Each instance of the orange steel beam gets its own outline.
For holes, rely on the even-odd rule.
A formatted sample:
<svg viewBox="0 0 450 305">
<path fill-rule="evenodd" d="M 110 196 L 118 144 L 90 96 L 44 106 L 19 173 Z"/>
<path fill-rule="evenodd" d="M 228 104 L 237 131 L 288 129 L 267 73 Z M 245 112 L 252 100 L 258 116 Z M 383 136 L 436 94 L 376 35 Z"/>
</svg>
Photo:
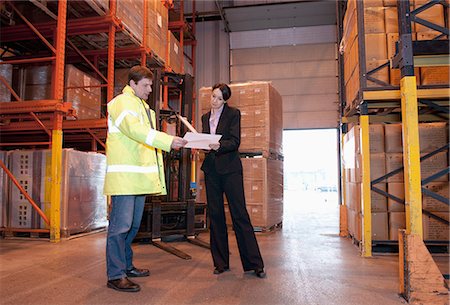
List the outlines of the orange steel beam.
<svg viewBox="0 0 450 305">
<path fill-rule="evenodd" d="M 61 103 L 61 100 L 35 100 L 33 101 L 25 101 L 9 103 L 0 103 L 0 115 L 11 114 L 19 114 L 24 113 L 28 114 L 31 112 L 52 112 L 57 111 L 67 114 L 65 115 L 70 115 L 75 111 L 72 107 L 72 103 L 66 102 Z"/>
<path fill-rule="evenodd" d="M 63 120 L 63 130 L 86 132 L 84 130 L 88 128 L 92 130 L 93 129 L 98 129 L 102 130 L 107 128 L 107 118 L 102 119 L 80 120 Z M 37 122 L 33 121 L 23 121 L 19 122 L 10 122 L 4 125 L 0 125 L 0 132 L 8 132 L 29 131 L 42 130 L 41 126 L 39 126 Z M 52 127 L 52 120 L 41 121 L 46 128 L 51 129 Z"/>
<path fill-rule="evenodd" d="M 99 84 L 101 85 L 97 85 L 81 86 L 70 86 L 64 88 L 66 89 L 73 89 L 90 88 L 96 88 L 107 87 L 107 84 Z"/>
<path fill-rule="evenodd" d="M 49 48 L 53 53 L 56 53 L 56 50 L 50 42 L 33 26 L 20 12 L 11 2 L 8 2 L 9 4 L 20 18 L 26 23 L 29 27 Z"/>
<path fill-rule="evenodd" d="M 88 128 L 86 129 L 89 134 L 98 142 L 99 142 L 99 143 L 102 147 L 106 149 L 106 146 L 104 142 L 100 139 Z"/>
<path fill-rule="evenodd" d="M 67 41 L 71 47 L 71 48 L 75 50 L 75 52 L 79 54 L 92 69 L 105 81 L 107 82 L 108 81 L 105 77 L 90 61 L 71 41 L 67 38 Z"/>
<path fill-rule="evenodd" d="M 22 100 L 17 94 L 14 90 L 9 84 L 4 77 L 0 75 L 0 80 L 10 92 L 14 97 L 17 101 L 22 101 Z"/>
<path fill-rule="evenodd" d="M 148 30 L 147 26 L 148 16 L 148 1 L 144 1 L 143 6 L 143 12 L 144 10 L 143 19 L 143 33 L 142 46 L 144 50 L 144 51 L 141 52 L 141 64 L 142 66 L 146 66 L 147 58 L 147 50 L 146 52 L 147 44 L 147 34 Z"/>
<path fill-rule="evenodd" d="M 39 62 L 52 61 L 56 59 L 56 56 L 50 56 L 52 57 L 47 57 L 31 58 L 23 59 L 7 60 L 0 62 L 0 65 L 5 64 L 19 64 L 30 63 Z"/>
<path fill-rule="evenodd" d="M 119 32 L 123 30 L 123 26 L 115 16 L 108 15 L 104 16 L 71 19 L 67 21 L 67 36 L 74 36 L 86 34 L 90 34 L 105 33 L 109 31 L 109 25 L 113 24 Z M 39 39 L 38 37 L 32 36 L 32 31 L 27 25 L 14 25 L 16 26 L 4 27 L 2 29 L 2 41 L 7 42 L 21 40 Z M 35 23 L 34 26 L 44 37 L 52 37 L 57 27 L 57 22 L 47 22 L 45 23 Z"/>
<path fill-rule="evenodd" d="M 51 137 L 51 133 L 50 131 L 42 122 L 36 115 L 34 112 L 30 112 L 30 114 L 35 120 L 50 137 Z"/>
<path fill-rule="evenodd" d="M 36 210 L 38 213 L 47 224 L 50 225 L 50 223 L 47 217 L 44 213 L 34 201 L 20 184 L 14 176 L 8 169 L 2 161 L 0 159 L 0 166 L 5 172 L 11 180 L 17 187 L 19 190 Z"/>
<path fill-rule="evenodd" d="M 2 142 L 1 141 L 0 146 L 8 147 L 6 146 L 29 146 L 46 145 L 51 145 L 52 142 L 46 141 L 48 142 Z"/>
<path fill-rule="evenodd" d="M 115 47 L 115 34 L 116 30 L 113 24 L 110 24 L 109 28 L 108 37 L 108 56 L 107 79 L 107 85 L 108 83 L 107 92 L 107 100 L 108 102 L 113 99 L 114 93 L 114 69 Z M 116 0 L 109 0 L 109 14 L 112 18 L 116 18 L 116 4 L 117 6 Z"/>
</svg>

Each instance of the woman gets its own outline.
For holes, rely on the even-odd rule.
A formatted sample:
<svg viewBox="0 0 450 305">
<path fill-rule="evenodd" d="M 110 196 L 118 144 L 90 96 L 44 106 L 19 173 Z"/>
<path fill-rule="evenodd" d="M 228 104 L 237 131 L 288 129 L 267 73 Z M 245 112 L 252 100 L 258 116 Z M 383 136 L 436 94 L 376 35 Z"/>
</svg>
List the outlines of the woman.
<svg viewBox="0 0 450 305">
<path fill-rule="evenodd" d="M 202 116 L 202 132 L 222 135 L 219 143 L 210 145 L 211 150 L 207 153 L 201 168 L 204 171 L 208 209 L 210 220 L 210 237 L 211 251 L 215 268 L 214 274 L 219 274 L 229 270 L 229 253 L 227 229 L 224 209 L 223 192 L 226 195 L 228 202 L 241 259 L 244 271 L 253 271 L 255 275 L 261 278 L 265 277 L 264 266 L 258 245 L 246 207 L 244 192 L 242 165 L 238 150 L 240 143 L 240 123 L 241 115 L 238 109 L 229 106 L 225 103 L 231 96 L 231 89 L 225 84 L 220 84 L 213 85 L 211 99 L 211 110 Z"/>
</svg>

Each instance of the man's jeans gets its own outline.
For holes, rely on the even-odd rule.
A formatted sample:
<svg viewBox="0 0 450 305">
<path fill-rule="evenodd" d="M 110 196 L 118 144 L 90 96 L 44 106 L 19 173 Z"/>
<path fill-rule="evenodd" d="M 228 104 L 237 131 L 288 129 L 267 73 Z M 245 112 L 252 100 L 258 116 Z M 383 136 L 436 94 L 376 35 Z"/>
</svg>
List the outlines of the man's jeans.
<svg viewBox="0 0 450 305">
<path fill-rule="evenodd" d="M 133 253 L 131 247 L 132 242 L 139 229 L 144 208 L 145 200 L 145 195 L 120 195 L 111 197 L 111 203 L 112 207 L 109 219 L 109 225 L 108 229 L 106 250 L 107 270 L 108 281 L 126 277 L 126 270 L 133 269 Z"/>
</svg>

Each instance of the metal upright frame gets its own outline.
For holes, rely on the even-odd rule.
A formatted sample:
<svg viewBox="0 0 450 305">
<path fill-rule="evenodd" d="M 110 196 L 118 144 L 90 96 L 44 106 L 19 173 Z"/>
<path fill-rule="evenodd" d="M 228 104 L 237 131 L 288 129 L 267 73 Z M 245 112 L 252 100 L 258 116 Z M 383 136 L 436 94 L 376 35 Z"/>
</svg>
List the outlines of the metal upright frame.
<svg viewBox="0 0 450 305">
<path fill-rule="evenodd" d="M 116 15 L 117 4 L 116 0 L 109 0 L 108 11 L 104 12 L 96 7 L 99 16 L 71 19 L 67 18 L 68 0 L 60 0 L 58 4 L 58 15 L 54 14 L 44 6 L 35 4 L 57 22 L 31 22 L 24 17 L 11 0 L 5 2 L 26 24 L 0 28 L 2 42 L 39 39 L 53 52 L 53 56 L 41 56 L 38 51 L 36 56 L 16 56 L 3 58 L 1 64 L 21 64 L 39 62 L 53 62 L 52 100 L 45 100 L 23 101 L 1 76 L 0 80 L 11 92 L 16 101 L 8 103 L 0 103 L 0 116 L 10 123 L 0 126 L 3 140 L 0 147 L 50 147 L 52 151 L 52 182 L 51 197 L 50 230 L 42 229 L 5 228 L 6 232 L 50 233 L 50 241 L 55 242 L 60 241 L 60 219 L 61 164 L 63 141 L 64 136 L 80 143 L 91 143 L 87 150 L 97 151 L 97 143 L 105 149 L 105 144 L 107 123 L 105 118 L 85 120 L 64 120 L 64 116 L 75 116 L 76 114 L 69 101 L 64 101 L 64 68 L 66 62 L 78 62 L 82 59 L 106 84 L 99 87 L 106 87 L 106 96 L 108 101 L 112 99 L 114 94 L 114 64 L 116 60 L 123 59 L 134 61 L 140 57 L 140 64 L 161 67 L 162 63 L 154 56 L 152 49 L 147 46 L 146 24 L 148 18 L 147 1 L 143 1 L 143 24 L 144 34 L 141 41 L 130 34 Z M 107 34 L 107 45 L 103 48 L 80 50 L 73 42 L 71 38 L 78 35 L 92 35 L 97 34 L 104 35 Z M 116 48 L 116 32 L 123 32 L 125 37 L 134 42 L 134 46 L 122 48 Z M 106 77 L 98 70 L 98 63 L 99 59 L 107 60 Z M 55 46 L 47 41 L 47 37 L 52 37 L 53 33 L 57 34 L 54 38 Z M 28 198 L 32 198 L 22 189 L 21 192 Z M 44 216 L 37 210 L 45 222 L 49 221 Z M 66 42 L 70 49 L 68 53 L 65 48 Z M 32 200 L 29 200 L 33 207 L 37 207 Z M 0 164 L 2 168 L 6 168 L 5 164 Z M 50 140 L 37 140 L 46 138 Z M 10 179 L 14 180 L 11 173 Z"/>
<path fill-rule="evenodd" d="M 371 81 L 380 84 L 378 80 L 374 79 L 371 75 L 379 69 L 391 66 L 396 67 L 403 58 L 397 56 L 389 63 L 376 68 L 370 71 L 366 71 L 365 62 L 365 51 L 364 30 L 364 1 L 356 1 L 358 34 L 359 56 L 360 86 L 357 97 L 350 106 L 343 107 L 342 125 L 352 122 L 359 123 L 361 128 L 361 149 L 363 170 L 362 175 L 362 212 L 363 210 L 361 252 L 363 256 L 371 256 L 373 243 L 371 239 L 371 233 L 370 196 L 372 190 L 390 197 L 390 195 L 376 188 L 375 184 L 387 178 L 389 174 L 371 182 L 369 173 L 366 169 L 370 167 L 369 136 L 369 122 L 402 122 L 403 117 L 404 136 L 408 138 L 408 147 L 404 147 L 405 156 L 416 158 L 413 152 L 406 152 L 418 143 L 418 135 L 413 132 L 416 128 L 419 120 L 424 121 L 448 121 L 448 105 L 449 91 L 448 86 L 437 85 L 433 86 L 418 86 L 410 80 L 406 83 L 404 79 L 399 89 L 390 85 L 377 88 L 367 88 L 367 82 Z M 421 66 L 426 66 L 428 62 L 434 65 L 442 65 L 442 54 L 447 53 L 447 63 L 448 61 L 448 40 L 411 42 L 406 49 L 410 50 L 411 55 L 410 64 L 419 60 Z M 433 0 L 412 12 L 412 16 L 435 5 L 447 5 L 441 1 Z M 448 37 L 448 29 L 436 26 L 429 22 L 421 20 L 421 23 L 441 32 Z M 412 170 L 408 177 L 418 177 L 420 187 L 420 170 L 417 176 L 417 165 L 404 171 Z M 409 223 L 408 226 L 421 226 L 421 222 L 414 216 L 413 224 Z M 405 24 L 405 14 L 399 16 L 399 22 Z M 410 184 L 405 192 L 410 193 L 411 189 L 418 189 Z M 417 202 L 417 194 L 416 190 L 410 199 Z M 437 62 L 432 59 L 436 53 L 441 60 Z M 402 113 L 394 113 L 397 108 L 402 108 Z M 409 89 L 405 92 L 406 85 L 409 88 L 414 87 L 414 93 Z M 407 102 L 405 98 L 415 100 L 415 102 Z M 404 163 L 412 161 L 405 158 Z M 414 207 L 412 215 L 416 214 Z M 346 101 L 344 96 L 341 101 Z M 414 16 L 412 20 L 418 20 Z M 398 2 L 404 4 L 403 0 Z M 411 33 L 408 38 L 411 40 Z M 418 184 L 417 181 L 411 183 Z"/>
</svg>

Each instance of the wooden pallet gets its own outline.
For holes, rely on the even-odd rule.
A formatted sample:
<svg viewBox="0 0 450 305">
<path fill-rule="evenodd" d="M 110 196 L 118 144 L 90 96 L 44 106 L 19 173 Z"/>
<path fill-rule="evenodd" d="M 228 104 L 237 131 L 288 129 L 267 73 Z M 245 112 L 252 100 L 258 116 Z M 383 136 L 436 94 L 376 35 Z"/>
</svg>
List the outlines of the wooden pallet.
<svg viewBox="0 0 450 305">
<path fill-rule="evenodd" d="M 243 158 L 249 157 L 247 158 L 261 157 L 274 160 L 279 160 L 283 161 L 284 160 L 284 156 L 282 154 L 270 151 L 240 151 L 240 157 Z"/>
<path fill-rule="evenodd" d="M 276 231 L 282 229 L 282 222 L 275 224 L 271 226 L 267 227 L 254 226 L 254 232 L 259 233 L 268 233 Z"/>
</svg>

